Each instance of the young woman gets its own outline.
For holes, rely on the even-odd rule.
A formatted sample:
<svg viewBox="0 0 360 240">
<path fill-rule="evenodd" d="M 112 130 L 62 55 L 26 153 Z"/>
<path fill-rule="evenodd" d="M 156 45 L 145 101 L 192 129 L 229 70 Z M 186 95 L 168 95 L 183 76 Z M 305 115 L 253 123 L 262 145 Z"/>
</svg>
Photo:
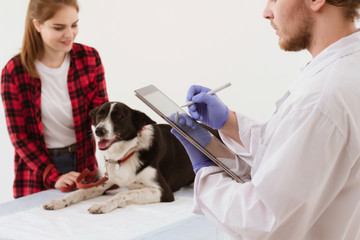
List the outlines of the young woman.
<svg viewBox="0 0 360 240">
<path fill-rule="evenodd" d="M 93 48 L 81 44 L 73 43 L 78 32 L 78 14 L 79 8 L 76 0 L 31 0 L 28 8 L 22 49 L 20 53 L 9 61 L 2 71 L 1 82 L 1 92 L 10 139 L 15 149 L 15 179 L 13 189 L 15 198 L 27 195 L 51 188 L 59 189 L 73 184 L 81 171 L 86 168 L 92 170 L 96 168 L 94 142 L 91 132 L 91 121 L 88 115 L 90 110 L 108 101 L 103 67 L 97 51 Z"/>
</svg>

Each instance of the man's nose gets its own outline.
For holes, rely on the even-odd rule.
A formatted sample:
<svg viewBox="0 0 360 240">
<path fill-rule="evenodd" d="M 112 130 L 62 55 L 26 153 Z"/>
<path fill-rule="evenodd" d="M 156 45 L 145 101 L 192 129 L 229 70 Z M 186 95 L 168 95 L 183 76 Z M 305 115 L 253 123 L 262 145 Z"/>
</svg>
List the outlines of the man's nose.
<svg viewBox="0 0 360 240">
<path fill-rule="evenodd" d="M 272 20 L 274 17 L 272 10 L 272 0 L 268 0 L 264 10 L 263 12 L 263 16 L 265 19 Z"/>
</svg>

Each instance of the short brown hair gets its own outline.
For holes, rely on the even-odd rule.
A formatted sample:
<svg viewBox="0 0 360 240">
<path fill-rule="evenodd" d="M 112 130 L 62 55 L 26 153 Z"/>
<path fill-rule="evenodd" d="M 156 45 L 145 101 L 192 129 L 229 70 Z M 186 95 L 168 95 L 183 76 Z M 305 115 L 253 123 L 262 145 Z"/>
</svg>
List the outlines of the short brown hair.
<svg viewBox="0 0 360 240">
<path fill-rule="evenodd" d="M 56 13 L 60 9 L 65 6 L 71 6 L 75 7 L 78 12 L 79 10 L 77 0 L 30 0 L 28 8 L 27 13 L 25 24 L 25 29 L 21 52 L 20 51 L 19 56 L 23 65 L 28 72 L 32 77 L 38 77 L 35 66 L 35 60 L 39 58 L 43 54 L 44 50 L 43 42 L 41 36 L 36 30 L 33 24 L 33 20 L 35 19 L 41 24 L 47 20 L 52 18 Z"/>
<path fill-rule="evenodd" d="M 326 0 L 326 2 L 332 5 L 336 6 L 341 7 L 344 9 L 344 13 L 346 18 L 352 20 L 359 18 L 359 16 L 360 0 Z"/>
</svg>

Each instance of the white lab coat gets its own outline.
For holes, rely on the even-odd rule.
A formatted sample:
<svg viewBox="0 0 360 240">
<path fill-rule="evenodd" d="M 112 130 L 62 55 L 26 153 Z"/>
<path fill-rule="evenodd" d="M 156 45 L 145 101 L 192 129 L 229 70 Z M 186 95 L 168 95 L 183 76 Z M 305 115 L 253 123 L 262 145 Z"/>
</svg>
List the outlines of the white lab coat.
<svg viewBox="0 0 360 240">
<path fill-rule="evenodd" d="M 206 216 L 235 239 L 262 239 L 289 240 L 300 239 L 325 240 L 360 239 L 360 31 L 332 44 L 312 60 L 303 71 L 299 78 L 277 104 L 276 110 L 265 123 L 259 124 L 237 113 L 240 140 L 244 143 L 245 149 L 221 133 L 222 138 L 229 148 L 239 155 L 247 155 L 250 159 L 251 170 L 247 174 L 251 174 L 251 180 L 243 184 L 235 182 L 216 166 L 204 167 L 197 172 L 195 183 L 194 212 Z"/>
</svg>

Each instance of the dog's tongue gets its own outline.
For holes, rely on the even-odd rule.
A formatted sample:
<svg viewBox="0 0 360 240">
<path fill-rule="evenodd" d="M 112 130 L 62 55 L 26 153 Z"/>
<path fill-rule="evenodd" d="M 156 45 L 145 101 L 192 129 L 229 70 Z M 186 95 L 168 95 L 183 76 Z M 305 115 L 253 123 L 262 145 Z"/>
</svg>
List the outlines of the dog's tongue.
<svg viewBox="0 0 360 240">
<path fill-rule="evenodd" d="M 98 144 L 99 149 L 104 149 L 110 146 L 110 145 L 112 141 L 113 140 L 107 140 L 103 139 L 99 141 Z"/>
<path fill-rule="evenodd" d="M 113 138 L 109 140 L 110 139 L 100 139 L 98 143 L 98 146 L 100 150 L 103 150 L 109 148 L 111 144 L 117 140 L 118 139 L 118 135 Z"/>
</svg>

